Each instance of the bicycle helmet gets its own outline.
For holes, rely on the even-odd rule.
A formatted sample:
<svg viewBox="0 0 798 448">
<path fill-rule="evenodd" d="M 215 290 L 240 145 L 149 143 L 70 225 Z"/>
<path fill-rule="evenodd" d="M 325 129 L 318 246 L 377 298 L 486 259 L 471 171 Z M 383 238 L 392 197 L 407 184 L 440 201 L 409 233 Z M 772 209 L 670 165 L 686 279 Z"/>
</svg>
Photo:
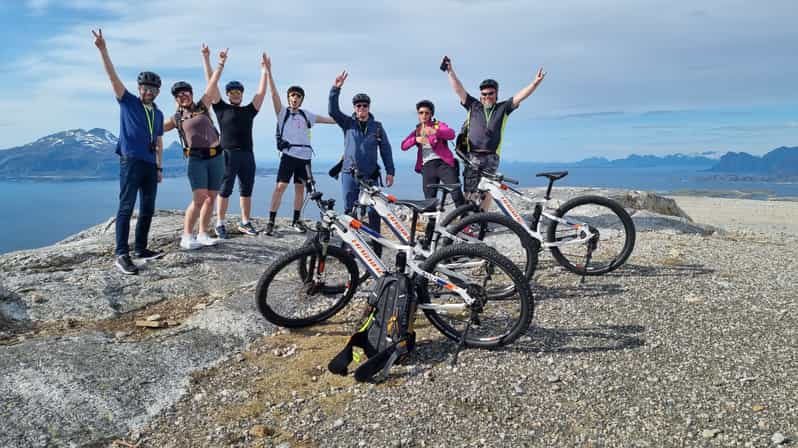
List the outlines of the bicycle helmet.
<svg viewBox="0 0 798 448">
<path fill-rule="evenodd" d="M 175 96 L 180 92 L 184 91 L 188 91 L 192 93 L 193 95 L 193 90 L 190 84 L 186 82 L 182 81 L 177 81 L 179 82 L 174 83 L 172 87 L 171 88 L 171 92 L 173 96 Z"/>
<path fill-rule="evenodd" d="M 225 92 L 228 93 L 232 90 L 238 90 L 242 92 L 243 94 L 244 88 L 243 84 L 238 81 L 231 81 L 226 84 L 225 88 Z"/>
<path fill-rule="evenodd" d="M 480 83 L 479 87 L 480 89 L 487 88 L 492 88 L 498 90 L 498 82 L 492 79 L 485 79 Z"/>
<path fill-rule="evenodd" d="M 145 71 L 140 73 L 137 78 L 138 85 L 148 85 L 153 86 L 160 89 L 161 85 L 161 78 L 154 72 Z"/>
<path fill-rule="evenodd" d="M 425 107 L 429 109 L 432 115 L 436 114 L 435 113 L 435 107 L 433 103 L 429 100 L 420 100 L 416 105 L 417 112 L 420 108 Z"/>
<path fill-rule="evenodd" d="M 353 97 L 352 102 L 354 106 L 354 104 L 363 103 L 370 104 L 371 101 L 370 98 L 367 94 L 363 93 L 358 93 Z"/>
<path fill-rule="evenodd" d="M 304 90 L 302 87 L 298 86 L 292 86 L 288 88 L 287 95 L 291 95 L 290 94 L 295 92 L 302 96 L 304 99 L 305 94 Z"/>
</svg>

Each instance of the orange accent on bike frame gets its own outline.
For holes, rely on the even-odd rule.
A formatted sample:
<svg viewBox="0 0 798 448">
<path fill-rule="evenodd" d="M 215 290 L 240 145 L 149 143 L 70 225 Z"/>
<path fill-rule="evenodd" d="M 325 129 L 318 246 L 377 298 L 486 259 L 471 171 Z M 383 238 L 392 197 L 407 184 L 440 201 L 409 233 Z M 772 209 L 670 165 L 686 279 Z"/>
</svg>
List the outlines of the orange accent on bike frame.
<svg viewBox="0 0 798 448">
<path fill-rule="evenodd" d="M 395 203 L 397 199 L 395 195 L 390 194 L 386 196 L 386 197 L 389 203 Z"/>
<path fill-rule="evenodd" d="M 502 183 L 501 185 L 500 183 L 500 189 L 504 190 L 508 190 L 508 186 L 507 185 Z"/>
<path fill-rule="evenodd" d="M 351 227 L 356 230 L 361 228 L 362 227 L 362 223 L 358 220 L 357 219 L 353 219 L 350 223 L 350 227 Z"/>
</svg>

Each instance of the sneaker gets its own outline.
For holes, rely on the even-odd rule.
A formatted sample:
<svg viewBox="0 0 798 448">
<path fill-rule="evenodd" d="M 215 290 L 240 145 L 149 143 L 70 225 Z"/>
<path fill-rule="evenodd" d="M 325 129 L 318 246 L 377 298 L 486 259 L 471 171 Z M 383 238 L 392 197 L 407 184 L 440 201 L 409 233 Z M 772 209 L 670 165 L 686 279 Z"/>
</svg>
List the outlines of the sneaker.
<svg viewBox="0 0 798 448">
<path fill-rule="evenodd" d="M 265 234 L 269 236 L 272 236 L 274 232 L 275 225 L 274 222 L 268 222 L 265 230 Z"/>
<path fill-rule="evenodd" d="M 157 259 L 163 257 L 165 254 L 161 251 L 153 251 L 148 249 L 144 249 L 140 251 L 135 251 L 134 256 L 139 259 L 146 260 Z"/>
<path fill-rule="evenodd" d="M 203 246 L 212 246 L 217 244 L 218 242 L 218 238 L 213 238 L 209 235 L 206 233 L 202 233 L 204 234 L 199 234 L 196 239 L 197 242 Z"/>
<path fill-rule="evenodd" d="M 306 228 L 302 222 L 294 222 L 291 224 L 291 228 L 295 231 L 299 233 L 306 233 Z"/>
<path fill-rule="evenodd" d="M 198 249 L 203 246 L 192 236 L 182 236 L 180 242 L 180 248 L 187 250 L 194 250 Z"/>
<path fill-rule="evenodd" d="M 228 235 L 224 223 L 219 225 L 215 227 L 215 232 L 218 238 L 221 239 L 228 239 Z"/>
<path fill-rule="evenodd" d="M 239 223 L 238 228 L 238 230 L 242 233 L 246 235 L 255 236 L 259 233 L 258 232 L 254 227 L 251 222 L 247 222 L 246 224 Z"/>
<path fill-rule="evenodd" d="M 131 275 L 135 275 L 139 272 L 137 267 L 132 261 L 129 255 L 121 255 L 116 257 L 115 266 L 124 274 Z"/>
</svg>

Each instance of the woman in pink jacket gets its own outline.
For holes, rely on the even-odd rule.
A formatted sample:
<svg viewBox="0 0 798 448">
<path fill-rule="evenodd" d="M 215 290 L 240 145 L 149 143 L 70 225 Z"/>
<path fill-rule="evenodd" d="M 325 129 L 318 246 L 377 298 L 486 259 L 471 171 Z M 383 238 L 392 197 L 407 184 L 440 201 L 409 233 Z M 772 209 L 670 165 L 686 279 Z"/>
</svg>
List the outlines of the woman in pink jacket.
<svg viewBox="0 0 798 448">
<path fill-rule="evenodd" d="M 425 186 L 430 184 L 445 183 L 451 184 L 459 182 L 459 170 L 452 153 L 448 147 L 447 141 L 455 139 L 455 132 L 444 123 L 434 119 L 434 104 L 428 100 L 422 100 L 416 104 L 420 124 L 402 141 L 401 150 L 406 151 L 413 147 L 417 147 L 417 159 L 415 167 L 415 171 L 422 174 L 422 187 L 426 198 L 432 198 L 436 196 L 436 191 Z M 462 205 L 465 201 L 462 193 L 460 188 L 451 194 L 456 205 Z"/>
</svg>

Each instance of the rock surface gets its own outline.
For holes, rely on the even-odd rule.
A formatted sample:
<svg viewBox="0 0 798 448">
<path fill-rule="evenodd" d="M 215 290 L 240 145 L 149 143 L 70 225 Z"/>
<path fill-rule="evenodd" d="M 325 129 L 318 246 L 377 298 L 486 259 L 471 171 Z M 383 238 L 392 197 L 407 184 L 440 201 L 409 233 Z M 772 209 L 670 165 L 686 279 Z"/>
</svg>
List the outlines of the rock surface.
<svg viewBox="0 0 798 448">
<path fill-rule="evenodd" d="M 448 366 L 454 346 L 418 315 L 419 349 L 408 365 L 397 367 L 385 385 L 355 384 L 352 378 L 328 374 L 325 366 L 360 319 L 357 303 L 349 306 L 328 324 L 296 331 L 277 330 L 259 315 L 254 304 L 254 283 L 273 258 L 302 243 L 304 236 L 284 232 L 279 238 L 235 236 L 219 245 L 190 253 L 177 250 L 182 214 L 159 210 L 151 234 L 152 247 L 167 251 L 163 259 L 142 264 L 140 276 L 122 276 L 112 267 L 113 221 L 96 226 L 50 247 L 0 255 L 0 447 L 89 446 L 190 447 L 247 446 L 356 446 L 365 439 L 373 446 L 762 446 L 772 443 L 790 444 L 798 432 L 795 392 L 798 386 L 794 347 L 798 346 L 798 311 L 793 293 L 798 283 L 789 269 L 797 255 L 795 234 L 733 233 L 690 221 L 683 211 L 675 216 L 630 207 L 668 203 L 649 198 L 626 204 L 639 231 L 634 254 L 625 267 L 609 275 L 589 278 L 584 286 L 543 252 L 535 279 L 536 309 L 532 329 L 516 343 L 502 350 L 465 350 L 456 369 Z M 158 314 L 170 326 L 159 329 L 137 328 L 133 322 Z M 559 202 L 587 190 L 560 189 Z M 590 191 L 611 196 L 625 192 Z"/>
</svg>

